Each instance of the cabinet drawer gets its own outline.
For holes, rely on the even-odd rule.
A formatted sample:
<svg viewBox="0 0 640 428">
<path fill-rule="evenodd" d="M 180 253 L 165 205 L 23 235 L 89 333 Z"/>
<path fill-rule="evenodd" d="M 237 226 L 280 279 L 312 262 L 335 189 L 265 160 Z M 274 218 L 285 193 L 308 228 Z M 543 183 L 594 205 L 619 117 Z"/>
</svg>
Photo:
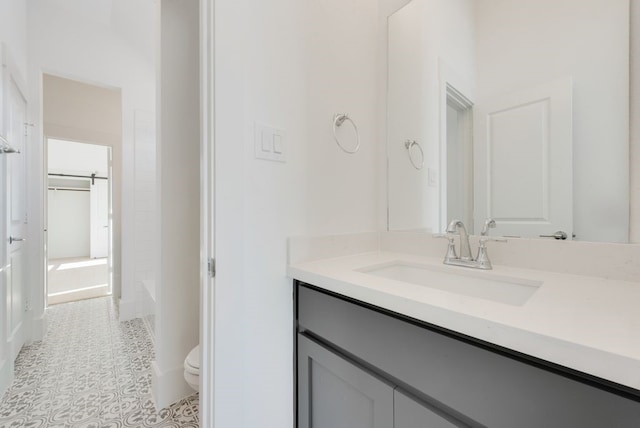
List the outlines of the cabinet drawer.
<svg viewBox="0 0 640 428">
<path fill-rule="evenodd" d="M 542 427 L 640 427 L 640 403 L 462 341 L 377 311 L 347 301 L 301 285 L 298 289 L 298 316 L 299 328 L 329 343 L 378 371 L 395 383 L 425 396 L 421 397 L 456 417 L 471 423 L 494 427 L 538 428 Z"/>
<path fill-rule="evenodd" d="M 394 411 L 393 407 L 394 397 L 393 386 L 376 377 L 354 364 L 303 336 L 299 334 L 298 343 L 298 393 L 299 413 L 298 428 L 388 428 L 393 426 Z"/>
</svg>

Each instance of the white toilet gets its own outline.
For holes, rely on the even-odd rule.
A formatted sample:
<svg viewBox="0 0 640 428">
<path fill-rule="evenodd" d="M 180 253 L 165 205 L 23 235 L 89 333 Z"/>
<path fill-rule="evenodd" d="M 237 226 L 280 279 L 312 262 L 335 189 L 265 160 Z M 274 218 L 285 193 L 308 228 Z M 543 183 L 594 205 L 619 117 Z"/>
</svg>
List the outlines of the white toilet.
<svg viewBox="0 0 640 428">
<path fill-rule="evenodd" d="M 199 391 L 199 387 L 200 379 L 199 375 L 200 371 L 200 346 L 198 345 L 190 351 L 184 362 L 184 377 L 186 381 L 194 390 Z"/>
</svg>

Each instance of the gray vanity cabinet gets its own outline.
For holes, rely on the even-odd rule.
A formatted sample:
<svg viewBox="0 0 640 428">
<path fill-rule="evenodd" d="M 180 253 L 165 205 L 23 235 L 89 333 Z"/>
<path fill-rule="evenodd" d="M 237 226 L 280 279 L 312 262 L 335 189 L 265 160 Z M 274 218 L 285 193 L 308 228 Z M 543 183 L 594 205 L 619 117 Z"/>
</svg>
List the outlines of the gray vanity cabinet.
<svg viewBox="0 0 640 428">
<path fill-rule="evenodd" d="M 457 427 L 406 393 L 339 354 L 302 335 L 298 335 L 298 382 L 299 428 L 453 428 Z"/>
<path fill-rule="evenodd" d="M 433 411 L 396 388 L 394 392 L 394 423 L 393 428 L 456 428 L 462 425 L 455 425 L 437 414 Z"/>
<path fill-rule="evenodd" d="M 299 410 L 299 428 L 389 428 L 393 426 L 393 406 L 394 394 L 393 387 L 335 353 L 300 335 L 298 339 L 298 368 L 299 390 L 298 396 Z"/>
<path fill-rule="evenodd" d="M 461 427 L 522 428 L 601 428 L 605 427 L 640 428 L 640 393 L 632 390 L 527 356 L 519 354 L 360 302 L 297 283 L 296 292 L 297 387 L 298 428 L 442 428 Z"/>
</svg>

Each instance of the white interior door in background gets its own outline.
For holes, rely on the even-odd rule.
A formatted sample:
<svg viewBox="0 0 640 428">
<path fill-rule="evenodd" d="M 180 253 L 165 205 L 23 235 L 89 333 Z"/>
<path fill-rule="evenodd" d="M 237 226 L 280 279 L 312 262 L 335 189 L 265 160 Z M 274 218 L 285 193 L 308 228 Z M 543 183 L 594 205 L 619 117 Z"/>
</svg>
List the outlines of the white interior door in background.
<svg viewBox="0 0 640 428">
<path fill-rule="evenodd" d="M 109 184 L 107 180 L 97 178 L 90 188 L 90 226 L 91 230 L 90 243 L 90 258 L 103 258 L 108 256 L 109 250 Z"/>
<path fill-rule="evenodd" d="M 475 231 L 481 230 L 486 218 L 494 218 L 497 224 L 496 235 L 535 237 L 553 234 L 557 231 L 564 231 L 571 240 L 573 226 L 572 169 L 572 79 L 562 79 L 539 86 L 481 100 L 476 104 L 474 122 L 474 174 L 475 178 L 474 213 Z"/>
<path fill-rule="evenodd" d="M 7 121 L 8 127 L 7 138 L 9 143 L 20 152 L 9 155 L 7 159 L 8 164 L 6 228 L 8 237 L 6 242 L 7 248 L 7 265 L 6 276 L 7 284 L 7 339 L 10 356 L 15 359 L 25 340 L 24 322 L 25 312 L 29 306 L 29 301 L 24 282 L 24 269 L 26 224 L 27 220 L 26 211 L 26 122 L 27 101 L 23 93 L 13 77 L 9 75 L 8 82 L 8 102 Z"/>
</svg>

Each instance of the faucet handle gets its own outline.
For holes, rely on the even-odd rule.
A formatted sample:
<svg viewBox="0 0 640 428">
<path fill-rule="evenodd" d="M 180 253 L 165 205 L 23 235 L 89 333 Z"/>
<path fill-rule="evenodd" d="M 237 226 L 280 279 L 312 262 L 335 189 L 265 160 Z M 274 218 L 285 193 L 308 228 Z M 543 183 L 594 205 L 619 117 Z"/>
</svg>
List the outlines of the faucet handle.
<svg viewBox="0 0 640 428">
<path fill-rule="evenodd" d="M 499 242 L 506 243 L 508 239 L 501 237 L 485 236 L 480 236 L 479 241 L 478 252 L 476 258 L 476 262 L 484 269 L 491 269 L 492 267 L 491 263 L 488 257 L 487 252 L 486 242 L 490 241 L 495 242 Z"/>
<path fill-rule="evenodd" d="M 487 218 L 484 223 L 484 224 L 483 228 L 481 232 L 481 236 L 487 236 L 490 228 L 495 228 L 496 224 L 495 220 L 491 218 Z"/>
<path fill-rule="evenodd" d="M 451 233 L 440 233 L 432 235 L 433 238 L 443 238 L 448 240 L 448 246 L 447 253 L 445 257 L 445 264 L 449 260 L 457 259 L 458 257 L 455 250 L 455 234 Z"/>
<path fill-rule="evenodd" d="M 454 220 L 451 220 L 446 229 L 446 233 L 452 234 L 459 234 L 458 229 L 459 227 L 465 229 L 466 231 L 464 224 L 461 220 L 456 219 L 452 219 Z"/>
</svg>

